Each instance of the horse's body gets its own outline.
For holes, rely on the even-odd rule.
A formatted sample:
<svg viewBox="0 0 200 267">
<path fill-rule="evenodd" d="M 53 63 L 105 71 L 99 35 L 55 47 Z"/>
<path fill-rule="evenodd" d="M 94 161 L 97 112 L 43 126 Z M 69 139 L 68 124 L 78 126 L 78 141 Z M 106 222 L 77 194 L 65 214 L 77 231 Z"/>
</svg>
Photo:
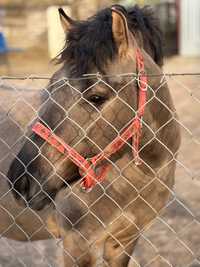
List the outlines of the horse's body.
<svg viewBox="0 0 200 267">
<path fill-rule="evenodd" d="M 33 209 L 41 210 L 56 198 L 57 221 L 51 221 L 50 226 L 58 225 L 56 235 L 63 237 L 65 266 L 127 266 L 140 232 L 158 213 L 167 203 L 174 181 L 175 163 L 176 155 L 180 142 L 179 126 L 176 121 L 176 115 L 170 93 L 166 83 L 160 83 L 162 74 L 161 66 L 162 60 L 160 33 L 151 15 L 147 9 L 140 9 L 135 7 L 127 11 L 117 5 L 113 10 L 105 9 L 87 21 L 79 22 L 73 21 L 60 11 L 62 24 L 67 33 L 67 45 L 61 54 L 62 68 L 53 76 L 48 89 L 50 96 L 40 110 L 39 120 L 48 126 L 59 136 L 86 158 L 94 156 L 114 139 L 120 130 L 121 132 L 133 118 L 137 109 L 137 83 L 128 76 L 117 76 L 121 73 L 137 73 L 135 55 L 137 48 L 141 48 L 144 59 L 146 73 L 156 75 L 148 77 L 148 99 L 145 109 L 140 147 L 141 165 L 136 166 L 134 162 L 130 143 L 126 144 L 123 148 L 109 159 L 110 168 L 105 180 L 100 184 L 96 185 L 92 191 L 87 193 L 80 190 L 80 175 L 77 166 L 38 136 L 32 132 L 28 134 L 26 142 L 9 169 L 8 177 L 14 185 L 14 196 L 22 202 L 28 203 Z M 97 80 L 90 76 L 86 79 L 77 79 L 85 74 L 98 72 L 106 77 Z M 69 84 L 63 77 L 67 77 L 71 79 Z"/>
</svg>

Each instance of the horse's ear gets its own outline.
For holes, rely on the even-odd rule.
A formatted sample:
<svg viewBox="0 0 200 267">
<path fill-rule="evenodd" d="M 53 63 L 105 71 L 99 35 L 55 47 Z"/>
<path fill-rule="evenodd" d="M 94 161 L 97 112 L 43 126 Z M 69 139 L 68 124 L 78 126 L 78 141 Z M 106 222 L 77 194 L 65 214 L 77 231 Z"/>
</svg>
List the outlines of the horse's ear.
<svg viewBox="0 0 200 267">
<path fill-rule="evenodd" d="M 126 18 L 123 14 L 122 12 L 113 7 L 112 10 L 112 29 L 113 37 L 118 49 L 120 55 L 122 55 L 126 54 L 129 44 L 129 31 L 127 22 Z"/>
<path fill-rule="evenodd" d="M 58 9 L 59 12 L 61 24 L 63 28 L 64 32 L 66 32 L 67 33 L 71 28 L 74 23 L 74 20 L 73 20 L 68 16 L 67 15 L 63 9 L 61 8 Z"/>
</svg>

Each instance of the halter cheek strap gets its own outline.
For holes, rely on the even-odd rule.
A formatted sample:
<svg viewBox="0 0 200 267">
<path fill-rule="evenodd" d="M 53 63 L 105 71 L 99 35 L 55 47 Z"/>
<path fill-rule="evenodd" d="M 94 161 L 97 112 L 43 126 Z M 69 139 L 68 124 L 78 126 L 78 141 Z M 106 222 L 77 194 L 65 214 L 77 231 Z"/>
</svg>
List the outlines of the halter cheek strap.
<svg viewBox="0 0 200 267">
<path fill-rule="evenodd" d="M 48 128 L 38 121 L 32 128 L 33 132 L 49 143 L 52 147 L 56 148 L 59 152 L 63 154 L 73 162 L 79 169 L 80 174 L 83 179 L 81 184 L 83 189 L 90 191 L 94 187 L 96 183 L 104 180 L 110 166 L 111 165 L 106 164 L 101 167 L 99 173 L 96 172 L 96 166 L 101 162 L 109 158 L 123 147 L 126 143 L 132 136 L 132 145 L 135 164 L 137 165 L 141 164 L 141 160 L 139 156 L 139 148 L 142 131 L 142 120 L 144 115 L 147 96 L 147 76 L 145 72 L 143 55 L 138 47 L 136 53 L 136 64 L 138 76 L 138 109 L 136 115 L 130 123 L 128 127 L 109 144 L 105 148 L 104 150 L 89 160 L 86 159 L 81 155 L 72 147 L 67 144 L 60 138 L 56 135 Z"/>
</svg>

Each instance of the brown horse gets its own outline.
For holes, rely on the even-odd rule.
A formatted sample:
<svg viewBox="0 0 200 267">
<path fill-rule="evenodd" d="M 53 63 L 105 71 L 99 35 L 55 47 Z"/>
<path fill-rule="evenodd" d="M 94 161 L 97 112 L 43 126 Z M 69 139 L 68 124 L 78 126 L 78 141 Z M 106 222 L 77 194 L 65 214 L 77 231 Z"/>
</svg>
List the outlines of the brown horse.
<svg viewBox="0 0 200 267">
<path fill-rule="evenodd" d="M 87 193 L 81 190 L 79 169 L 69 158 L 60 153 L 36 134 L 31 131 L 27 135 L 25 144 L 12 163 L 7 175 L 14 188 L 13 192 L 15 197 L 19 202 L 37 210 L 42 210 L 46 204 L 53 203 L 57 212 L 57 219 L 50 222 L 50 228 L 56 226 L 56 233 L 63 238 L 65 266 L 128 266 L 130 260 L 134 260 L 131 255 L 141 231 L 156 217 L 161 209 L 166 205 L 174 183 L 176 156 L 180 143 L 180 133 L 175 110 L 168 87 L 162 76 L 162 45 L 160 31 L 149 8 L 140 9 L 136 6 L 126 10 L 121 5 L 110 8 L 104 9 L 86 21 L 75 21 L 70 18 L 60 9 L 61 22 L 66 33 L 66 45 L 61 54 L 59 60 L 62 64 L 61 69 L 53 75 L 48 88 L 48 96 L 41 108 L 38 120 L 50 128 L 56 134 L 86 158 L 91 158 L 108 145 L 130 122 L 136 115 L 138 104 L 138 84 L 133 75 L 118 75 L 125 73 L 137 73 L 136 60 L 136 51 L 140 48 L 144 59 L 145 71 L 148 76 L 147 102 L 145 106 L 145 112 L 142 122 L 143 127 L 140 142 L 139 153 L 142 164 L 135 166 L 130 140 L 119 151 L 101 163 L 97 170 L 106 164 L 110 166 L 109 170 L 104 181 L 96 185 L 93 190 Z M 98 73 L 98 75 L 82 76 L 90 73 Z"/>
</svg>

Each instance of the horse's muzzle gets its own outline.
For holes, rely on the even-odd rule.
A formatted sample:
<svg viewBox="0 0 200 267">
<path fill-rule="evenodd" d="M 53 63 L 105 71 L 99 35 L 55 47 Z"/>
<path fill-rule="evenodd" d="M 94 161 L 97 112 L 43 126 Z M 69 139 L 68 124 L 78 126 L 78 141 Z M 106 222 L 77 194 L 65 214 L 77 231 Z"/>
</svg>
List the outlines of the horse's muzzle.
<svg viewBox="0 0 200 267">
<path fill-rule="evenodd" d="M 63 187 L 72 186 L 75 182 L 82 180 L 77 167 L 74 170 L 68 178 L 67 181 L 60 183 L 60 187 L 56 186 L 52 186 L 49 182 L 51 178 L 55 181 L 60 178 L 55 174 L 50 173 L 46 173 L 45 178 L 41 176 L 41 171 L 39 171 L 39 167 L 31 169 L 31 173 L 23 169 L 16 158 L 12 163 L 9 170 L 8 175 L 10 188 L 12 189 L 13 197 L 17 200 L 18 204 L 24 207 L 29 207 L 35 210 L 40 210 L 46 207 L 45 206 L 54 204 L 54 200 L 59 190 Z"/>
<path fill-rule="evenodd" d="M 55 193 L 53 192 L 48 192 L 40 186 L 40 184 L 32 177 L 29 174 L 25 173 L 24 175 L 18 178 L 13 182 L 12 187 L 12 192 L 15 198 L 20 205 L 25 207 L 29 207 L 36 210 L 40 210 L 44 208 L 46 205 L 50 204 L 55 197 Z"/>
</svg>

